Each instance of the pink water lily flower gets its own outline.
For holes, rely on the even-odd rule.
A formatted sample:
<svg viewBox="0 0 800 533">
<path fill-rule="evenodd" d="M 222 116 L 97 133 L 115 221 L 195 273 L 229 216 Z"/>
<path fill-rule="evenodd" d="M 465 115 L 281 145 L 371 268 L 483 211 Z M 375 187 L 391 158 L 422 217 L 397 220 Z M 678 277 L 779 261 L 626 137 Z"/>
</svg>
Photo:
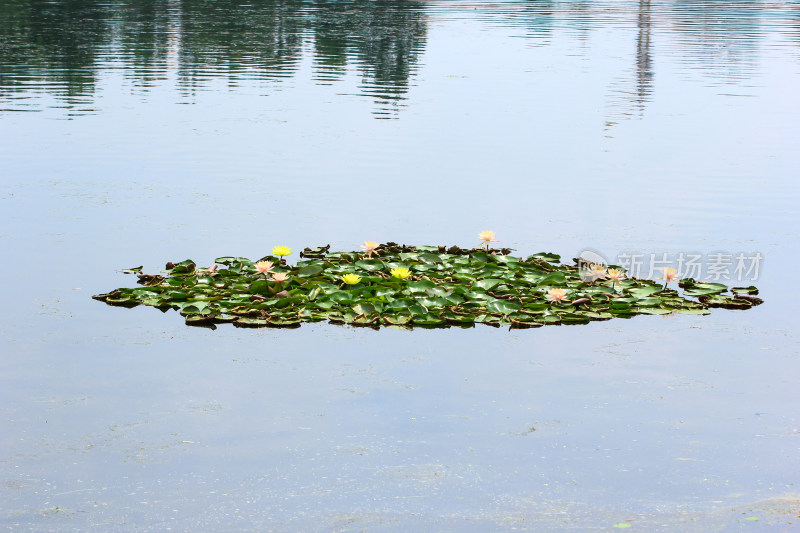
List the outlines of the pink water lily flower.
<svg viewBox="0 0 800 533">
<path fill-rule="evenodd" d="M 546 299 L 552 302 L 558 303 L 562 303 L 568 292 L 566 289 L 558 288 L 552 288 L 554 289 L 549 289 L 547 294 Z"/>
<path fill-rule="evenodd" d="M 272 276 L 271 280 L 277 282 L 283 282 L 288 281 L 289 277 L 288 273 L 284 272 L 277 272 L 272 274 Z"/>
<path fill-rule="evenodd" d="M 606 271 L 605 275 L 606 279 L 610 280 L 612 283 L 612 288 L 614 288 L 615 283 L 622 280 L 624 277 L 624 272 L 619 269 L 610 268 Z"/>
<path fill-rule="evenodd" d="M 258 271 L 266 276 L 270 272 L 274 265 L 271 261 L 260 261 L 255 264 L 255 267 Z"/>
<path fill-rule="evenodd" d="M 483 244 L 488 251 L 490 242 L 499 242 L 495 240 L 496 234 L 492 231 L 484 231 L 478 234 L 479 238 L 483 241 Z"/>
<path fill-rule="evenodd" d="M 589 282 L 593 282 L 599 279 L 604 279 L 606 276 L 606 269 L 605 265 L 599 264 L 593 264 L 587 269 L 585 268 L 581 270 L 581 276 L 584 281 Z"/>
<path fill-rule="evenodd" d="M 360 246 L 366 253 L 367 257 L 371 257 L 372 254 L 376 249 L 379 245 L 380 244 L 374 241 L 364 241 L 364 243 Z"/>
<path fill-rule="evenodd" d="M 212 277 L 216 275 L 218 266 L 219 265 L 215 264 L 210 267 L 204 270 L 202 269 L 197 269 L 195 273 L 199 276 L 207 276 Z"/>
<path fill-rule="evenodd" d="M 658 279 L 664 279 L 665 281 L 664 288 L 666 288 L 669 282 L 678 280 L 677 275 L 678 273 L 676 269 L 669 267 L 665 268 L 662 268 L 661 271 L 664 277 Z"/>
</svg>

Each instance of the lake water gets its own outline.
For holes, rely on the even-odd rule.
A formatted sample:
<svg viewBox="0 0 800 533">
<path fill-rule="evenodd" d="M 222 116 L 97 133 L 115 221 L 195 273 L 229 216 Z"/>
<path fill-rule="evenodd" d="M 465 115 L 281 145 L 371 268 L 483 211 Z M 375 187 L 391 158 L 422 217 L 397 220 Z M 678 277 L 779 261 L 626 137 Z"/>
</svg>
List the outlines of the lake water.
<svg viewBox="0 0 800 533">
<path fill-rule="evenodd" d="M 796 315 L 800 174 L 800 4 L 786 1 L 260 1 L 4 0 L 0 6 L 0 247 L 3 259 L 0 358 L 0 525 L 8 531 L 613 531 L 622 524 L 636 531 L 800 531 L 800 347 Z M 542 329 L 363 330 L 316 323 L 294 330 L 188 329 L 177 312 L 107 307 L 89 296 L 135 283 L 120 270 L 137 265 L 154 274 L 168 261 L 192 258 L 204 266 L 223 254 L 259 258 L 278 245 L 356 249 L 363 240 L 474 246 L 485 229 L 520 256 L 548 250 L 569 259 L 588 249 L 643 271 L 693 257 L 704 279 L 759 287 L 766 304 L 745 312 L 718 309 L 708 316 L 647 317 Z"/>
</svg>

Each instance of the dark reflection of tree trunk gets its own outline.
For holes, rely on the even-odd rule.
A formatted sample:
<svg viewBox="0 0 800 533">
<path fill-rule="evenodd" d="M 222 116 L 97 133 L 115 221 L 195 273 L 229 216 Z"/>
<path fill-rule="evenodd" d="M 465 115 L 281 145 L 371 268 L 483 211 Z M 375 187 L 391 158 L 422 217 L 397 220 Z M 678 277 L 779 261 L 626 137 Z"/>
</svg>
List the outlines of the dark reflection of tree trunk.
<svg viewBox="0 0 800 533">
<path fill-rule="evenodd" d="M 652 94 L 654 73 L 651 56 L 651 0 L 639 0 L 636 28 L 637 28 L 633 75 L 633 81 L 628 74 L 613 84 L 608 94 L 608 105 L 610 109 L 605 125 L 607 131 L 622 120 L 626 120 L 637 114 L 642 116 Z"/>
<path fill-rule="evenodd" d="M 178 70 L 181 45 L 181 30 L 182 22 L 181 17 L 180 0 L 168 0 L 167 29 L 166 64 L 166 69 L 169 74 Z"/>
</svg>

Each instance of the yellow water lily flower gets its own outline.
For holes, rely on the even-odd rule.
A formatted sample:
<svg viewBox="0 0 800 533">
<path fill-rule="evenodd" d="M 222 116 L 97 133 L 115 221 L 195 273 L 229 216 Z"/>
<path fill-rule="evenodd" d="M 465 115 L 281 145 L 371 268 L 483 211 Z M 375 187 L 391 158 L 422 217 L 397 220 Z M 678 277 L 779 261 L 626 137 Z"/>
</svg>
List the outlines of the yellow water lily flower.
<svg viewBox="0 0 800 533">
<path fill-rule="evenodd" d="M 341 279 L 345 283 L 349 285 L 354 285 L 360 282 L 361 281 L 361 277 L 356 274 L 351 273 L 347 274 L 344 274 Z"/>
<path fill-rule="evenodd" d="M 277 246 L 272 249 L 272 254 L 277 256 L 282 257 L 290 255 L 292 252 L 291 248 L 290 248 L 286 246 Z"/>
<path fill-rule="evenodd" d="M 403 267 L 399 267 L 391 270 L 391 275 L 395 278 L 401 279 L 405 279 L 411 275 L 411 271 L 407 268 Z"/>
<path fill-rule="evenodd" d="M 547 295 L 546 299 L 553 302 L 561 304 L 568 292 L 566 289 L 558 288 L 552 288 L 554 289 L 549 289 Z"/>
<path fill-rule="evenodd" d="M 492 231 L 484 231 L 478 234 L 479 238 L 483 241 L 483 245 L 486 247 L 487 251 L 489 247 L 489 243 L 494 242 L 499 242 L 495 240 L 496 234 Z"/>
</svg>

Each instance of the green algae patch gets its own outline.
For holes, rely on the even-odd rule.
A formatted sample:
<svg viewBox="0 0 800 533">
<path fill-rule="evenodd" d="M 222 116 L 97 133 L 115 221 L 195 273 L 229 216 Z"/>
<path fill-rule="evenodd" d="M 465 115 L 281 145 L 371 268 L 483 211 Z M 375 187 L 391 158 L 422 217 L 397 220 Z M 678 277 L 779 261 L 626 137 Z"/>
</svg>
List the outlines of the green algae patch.
<svg viewBox="0 0 800 533">
<path fill-rule="evenodd" d="M 255 261 L 243 257 L 220 256 L 210 268 L 198 268 L 194 261 L 169 262 L 161 274 L 144 274 L 140 268 L 125 271 L 137 275 L 139 287 L 118 289 L 92 297 L 113 306 L 130 307 L 145 305 L 165 311 L 173 308 L 186 318 L 186 325 L 215 328 L 217 324 L 230 323 L 237 327 L 295 328 L 306 322 L 324 321 L 360 327 L 471 327 L 477 324 L 518 329 L 557 325 L 573 325 L 640 315 L 709 314 L 711 308 L 748 309 L 762 303 L 755 286 L 729 288 L 722 284 L 683 279 L 665 272 L 666 283 L 625 276 L 623 269 L 575 261 L 573 265 L 562 264 L 560 256 L 552 253 L 538 253 L 525 258 L 512 256 L 510 249 L 463 249 L 456 246 L 412 246 L 375 243 L 367 252 L 330 252 L 330 246 L 304 249 L 299 262 L 291 267 L 283 257 L 292 253 L 287 247 L 275 247 L 272 254 Z M 676 281 L 682 292 L 668 287 L 670 281 Z"/>
</svg>

